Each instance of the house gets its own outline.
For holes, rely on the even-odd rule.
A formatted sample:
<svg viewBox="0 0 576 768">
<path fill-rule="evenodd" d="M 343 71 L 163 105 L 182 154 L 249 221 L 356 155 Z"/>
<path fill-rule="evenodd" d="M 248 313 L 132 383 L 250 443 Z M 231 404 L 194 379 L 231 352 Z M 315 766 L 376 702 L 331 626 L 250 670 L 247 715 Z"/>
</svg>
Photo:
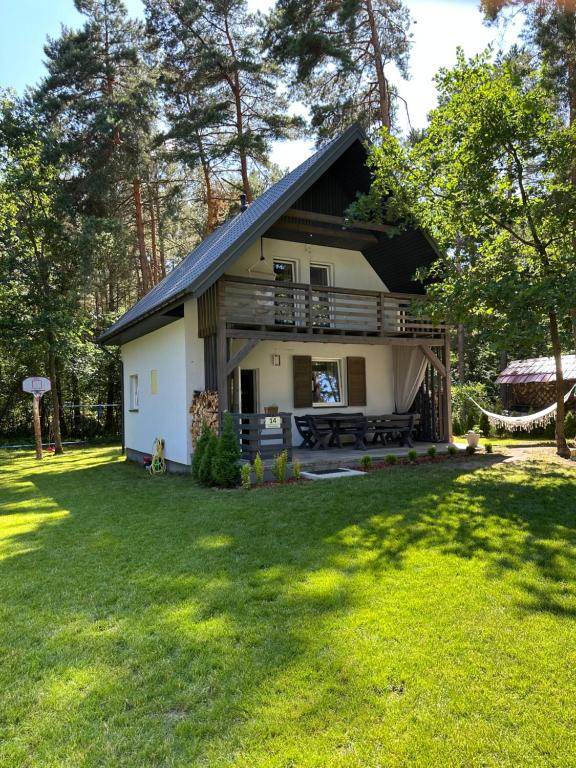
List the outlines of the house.
<svg viewBox="0 0 576 768">
<path fill-rule="evenodd" d="M 495 382 L 501 385 L 501 396 L 503 407 L 507 410 L 522 412 L 538 411 L 554 403 L 556 399 L 556 374 L 554 357 L 542 357 L 536 358 L 511 361 L 501 372 Z M 562 366 L 566 393 L 576 382 L 576 355 L 562 355 Z M 576 401 L 572 396 L 567 404 L 568 408 L 572 408 L 576 405 Z"/>
<path fill-rule="evenodd" d="M 137 459 L 150 452 L 156 436 L 164 439 L 169 468 L 183 471 L 191 462 L 194 408 L 204 391 L 218 392 L 218 410 L 248 414 L 277 411 L 287 414 L 296 446 L 299 442 L 292 415 L 329 411 L 375 414 L 416 411 L 420 414 L 420 438 L 437 441 L 450 439 L 449 355 L 446 328 L 414 311 L 414 300 L 424 300 L 424 287 L 413 279 L 417 267 L 429 265 L 438 255 L 426 234 L 415 229 L 397 234 L 390 226 L 347 221 L 344 213 L 360 192 L 367 192 L 370 186 L 365 135 L 359 126 L 352 126 L 275 184 L 249 206 L 214 231 L 167 276 L 101 336 L 102 344 L 120 344 L 123 368 L 125 446 L 129 458 Z"/>
</svg>

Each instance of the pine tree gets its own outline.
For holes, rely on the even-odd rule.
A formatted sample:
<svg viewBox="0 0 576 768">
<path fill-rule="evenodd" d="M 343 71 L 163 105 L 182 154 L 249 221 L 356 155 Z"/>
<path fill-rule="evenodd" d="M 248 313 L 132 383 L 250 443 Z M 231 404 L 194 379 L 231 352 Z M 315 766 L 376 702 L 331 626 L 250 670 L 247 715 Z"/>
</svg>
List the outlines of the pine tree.
<svg viewBox="0 0 576 768">
<path fill-rule="evenodd" d="M 232 417 L 228 412 L 224 418 L 222 433 L 219 439 L 213 470 L 214 480 L 217 485 L 223 487 L 234 487 L 238 485 L 240 481 L 240 461 L 241 455 L 237 436 L 234 429 Z"/>
<path fill-rule="evenodd" d="M 196 483 L 200 481 L 200 470 L 202 465 L 202 461 L 212 432 L 209 428 L 205 421 L 202 424 L 201 434 L 195 447 L 192 459 L 192 466 L 191 470 L 193 479 Z"/>
<path fill-rule="evenodd" d="M 335 3 L 328 0 L 279 0 L 268 19 L 267 46 L 274 59 L 289 68 L 295 93 L 302 96 L 312 115 L 312 127 L 316 130 L 321 141 L 336 135 L 353 122 L 358 121 L 370 132 L 381 127 L 390 129 L 398 96 L 385 73 L 387 65 L 394 63 L 402 75 L 407 76 L 410 45 L 410 15 L 400 0 L 354 0 L 344 3 Z"/>
<path fill-rule="evenodd" d="M 170 127 L 168 136 L 179 159 L 200 169 L 205 187 L 209 230 L 217 223 L 222 197 L 236 199 L 240 190 L 252 201 L 254 193 L 250 175 L 254 168 L 267 165 L 272 141 L 289 137 L 302 122 L 289 116 L 287 99 L 278 93 L 280 70 L 262 56 L 258 18 L 248 12 L 246 0 L 145 0 L 148 28 L 161 61 L 162 83 L 167 102 L 166 117 Z"/>
</svg>

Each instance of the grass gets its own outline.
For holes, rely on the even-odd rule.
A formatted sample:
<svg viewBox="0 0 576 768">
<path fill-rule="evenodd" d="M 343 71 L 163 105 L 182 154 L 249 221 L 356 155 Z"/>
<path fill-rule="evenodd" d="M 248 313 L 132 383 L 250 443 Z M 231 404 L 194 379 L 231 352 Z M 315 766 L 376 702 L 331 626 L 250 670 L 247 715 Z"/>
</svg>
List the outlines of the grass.
<svg viewBox="0 0 576 768">
<path fill-rule="evenodd" d="M 0 488 L 0 764 L 5 768 L 51 768 L 188 766 L 262 768 L 513 766 L 576 766 L 573 735 L 576 695 L 576 531 L 576 475 L 572 466 L 549 463 L 498 464 L 475 471 L 460 465 L 408 466 L 362 478 L 247 491 L 199 491 L 186 477 L 147 477 L 141 469 L 121 462 L 115 449 L 78 450 L 37 464 L 29 454 L 2 454 Z"/>
</svg>

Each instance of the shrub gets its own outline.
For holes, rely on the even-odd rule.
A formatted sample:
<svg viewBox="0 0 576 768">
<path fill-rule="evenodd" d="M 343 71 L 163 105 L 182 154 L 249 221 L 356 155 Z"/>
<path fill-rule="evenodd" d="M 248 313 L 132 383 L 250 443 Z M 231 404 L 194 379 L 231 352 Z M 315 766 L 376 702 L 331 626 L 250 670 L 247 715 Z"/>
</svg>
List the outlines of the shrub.
<svg viewBox="0 0 576 768">
<path fill-rule="evenodd" d="M 491 425 L 489 421 L 488 417 L 485 413 L 481 413 L 479 421 L 479 428 L 481 432 L 484 437 L 489 437 L 491 432 Z"/>
<path fill-rule="evenodd" d="M 416 463 L 416 462 L 418 458 L 418 452 L 414 449 L 412 449 L 408 452 L 407 456 L 408 458 L 411 463 Z"/>
<path fill-rule="evenodd" d="M 222 487 L 234 487 L 238 485 L 241 479 L 240 464 L 241 454 L 233 424 L 232 416 L 228 412 L 224 417 L 223 429 L 219 440 L 213 467 L 213 475 L 215 484 Z"/>
<path fill-rule="evenodd" d="M 387 454 L 384 460 L 387 465 L 393 465 L 397 463 L 398 459 L 397 455 L 395 454 Z"/>
<path fill-rule="evenodd" d="M 489 454 L 493 453 L 493 447 L 491 443 L 490 442 L 486 442 L 484 446 L 486 453 L 490 453 Z"/>
<path fill-rule="evenodd" d="M 367 471 L 371 468 L 373 463 L 372 458 L 369 454 L 365 454 L 361 457 L 360 462 L 359 462 L 362 468 L 363 469 Z"/>
<path fill-rule="evenodd" d="M 299 460 L 298 459 L 294 459 L 292 463 L 292 474 L 294 479 L 299 480 L 301 476 L 301 464 Z"/>
<path fill-rule="evenodd" d="M 455 434 L 462 434 L 473 427 L 478 418 L 478 408 L 468 399 L 471 397 L 482 406 L 489 409 L 492 404 L 485 384 L 478 382 L 470 382 L 465 384 L 455 384 L 452 388 L 452 417 L 456 427 L 459 424 L 460 430 L 453 429 Z"/>
<path fill-rule="evenodd" d="M 192 466 L 191 470 L 193 479 L 196 483 L 200 481 L 200 469 L 203 457 L 212 432 L 204 420 L 203 420 L 200 436 L 196 445 L 192 458 Z"/>
<path fill-rule="evenodd" d="M 476 451 L 476 447 L 472 445 L 467 445 L 465 449 L 467 455 L 474 455 Z"/>
<path fill-rule="evenodd" d="M 255 480 L 257 485 L 262 485 L 264 482 L 264 464 L 262 458 L 258 452 L 254 460 L 254 464 Z"/>
<path fill-rule="evenodd" d="M 573 412 L 569 411 L 566 415 L 565 420 L 565 435 L 567 439 L 572 439 L 576 438 L 576 418 Z"/>
<path fill-rule="evenodd" d="M 288 455 L 287 450 L 283 450 L 274 458 L 272 468 L 272 473 L 277 482 L 282 483 L 286 482 L 288 459 Z"/>
<path fill-rule="evenodd" d="M 199 482 L 205 486 L 211 486 L 215 484 L 214 471 L 214 462 L 218 448 L 218 439 L 214 433 L 215 432 L 210 431 L 209 439 L 203 454 L 199 471 Z"/>
<path fill-rule="evenodd" d="M 241 483 L 243 488 L 248 490 L 251 489 L 252 484 L 251 479 L 251 467 L 250 463 L 246 463 L 241 466 L 240 470 L 241 478 Z"/>
<path fill-rule="evenodd" d="M 462 435 L 463 433 L 463 429 L 461 424 L 459 420 L 457 419 L 453 419 L 452 430 L 454 435 Z"/>
<path fill-rule="evenodd" d="M 432 445 L 427 450 L 427 455 L 432 459 L 436 457 L 437 455 L 437 450 L 436 446 Z"/>
<path fill-rule="evenodd" d="M 447 449 L 447 451 L 450 456 L 454 456 L 457 455 L 458 451 L 458 449 L 457 447 L 453 445 L 449 445 Z"/>
</svg>

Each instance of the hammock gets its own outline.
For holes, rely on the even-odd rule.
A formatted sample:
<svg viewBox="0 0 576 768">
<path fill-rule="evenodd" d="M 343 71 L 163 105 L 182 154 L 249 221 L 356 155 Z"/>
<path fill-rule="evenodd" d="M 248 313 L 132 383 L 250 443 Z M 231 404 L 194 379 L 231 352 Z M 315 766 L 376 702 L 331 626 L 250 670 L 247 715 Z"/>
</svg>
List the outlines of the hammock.
<svg viewBox="0 0 576 768">
<path fill-rule="evenodd" d="M 491 412 L 485 409 L 472 398 L 468 398 L 487 416 L 490 423 L 495 427 L 507 429 L 511 431 L 523 429 L 528 430 L 547 426 L 554 418 L 557 407 L 556 403 L 538 412 L 522 416 L 508 416 Z M 571 396 L 576 387 L 576 383 L 569 390 L 565 396 L 564 403 L 566 403 Z"/>
</svg>

